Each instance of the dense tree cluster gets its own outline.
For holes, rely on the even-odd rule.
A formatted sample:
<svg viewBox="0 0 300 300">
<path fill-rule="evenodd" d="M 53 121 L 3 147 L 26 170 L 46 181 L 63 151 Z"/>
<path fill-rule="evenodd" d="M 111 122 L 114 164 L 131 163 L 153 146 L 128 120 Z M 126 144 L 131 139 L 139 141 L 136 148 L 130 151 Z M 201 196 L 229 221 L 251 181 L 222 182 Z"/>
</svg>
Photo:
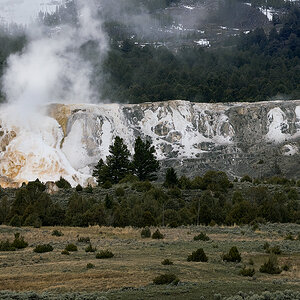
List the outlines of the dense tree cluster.
<svg viewBox="0 0 300 300">
<path fill-rule="evenodd" d="M 109 81 L 103 88 L 103 97 L 119 101 L 135 103 L 150 101 L 161 101 L 173 99 L 180 99 L 198 102 L 260 101 L 278 97 L 283 98 L 287 97 L 295 99 L 300 97 L 299 74 L 300 52 L 300 9 L 294 8 L 290 14 L 283 21 L 282 28 L 278 31 L 275 25 L 267 35 L 262 27 L 243 35 L 236 39 L 236 46 L 207 50 L 197 47 L 186 47 L 179 49 L 176 54 L 164 47 L 156 48 L 148 45 L 143 48 L 133 44 L 128 40 L 124 42 L 122 47 L 116 46 L 109 53 L 104 68 L 106 72 L 110 74 Z"/>
<path fill-rule="evenodd" d="M 69 189 L 60 196 L 50 197 L 44 190 L 44 185 L 38 181 L 29 183 L 16 191 L 15 198 L 8 198 L 3 191 L 0 201 L 0 223 L 9 224 L 16 226 L 57 225 L 80 226 L 97 225 L 116 226 L 133 226 L 138 227 L 166 225 L 173 227 L 192 224 L 254 224 L 265 222 L 300 222 L 299 194 L 293 181 L 288 181 L 278 189 L 274 189 L 272 184 L 270 189 L 268 184 L 239 183 L 239 185 L 232 183 L 223 172 L 209 171 L 202 177 L 198 176 L 193 179 L 182 177 L 178 179 L 177 185 L 169 188 L 157 183 L 153 184 L 146 181 L 124 182 L 107 189 L 98 187 L 93 189 L 92 193 L 78 192 L 74 189 Z M 123 193 L 116 193 L 117 189 L 122 189 Z M 189 192 L 193 188 L 193 193 Z"/>
<path fill-rule="evenodd" d="M 118 183 L 128 175 L 136 175 L 141 180 L 153 180 L 157 178 L 156 173 L 159 169 L 159 163 L 155 156 L 155 149 L 148 140 L 144 141 L 139 137 L 136 139 L 134 147 L 134 153 L 132 161 L 130 161 L 130 153 L 122 138 L 117 136 L 114 141 L 114 142 L 109 148 L 110 155 L 106 156 L 106 162 L 105 164 L 101 158 L 94 170 L 93 176 L 96 177 L 98 185 L 104 184 L 108 182 L 113 183 Z"/>
</svg>

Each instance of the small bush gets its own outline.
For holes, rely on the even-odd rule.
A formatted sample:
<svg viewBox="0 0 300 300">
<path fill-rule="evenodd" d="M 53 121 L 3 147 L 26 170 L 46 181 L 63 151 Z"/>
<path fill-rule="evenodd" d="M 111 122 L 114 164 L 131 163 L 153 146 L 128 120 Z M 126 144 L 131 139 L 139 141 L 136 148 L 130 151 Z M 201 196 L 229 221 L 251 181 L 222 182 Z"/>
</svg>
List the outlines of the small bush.
<svg viewBox="0 0 300 300">
<path fill-rule="evenodd" d="M 157 285 L 170 284 L 178 285 L 179 279 L 175 274 L 171 273 L 166 273 L 168 274 L 163 274 L 158 276 L 153 279 L 153 283 Z"/>
<path fill-rule="evenodd" d="M 201 248 L 199 249 L 194 252 L 192 252 L 192 254 L 188 256 L 187 261 L 202 262 L 207 262 L 208 260 L 208 259 L 203 249 Z"/>
<path fill-rule="evenodd" d="M 248 262 L 250 266 L 251 265 L 254 265 L 254 262 L 252 258 L 250 258 Z"/>
<path fill-rule="evenodd" d="M 85 252 L 96 252 L 97 248 L 96 250 L 96 247 L 92 247 L 91 243 L 85 248 Z"/>
<path fill-rule="evenodd" d="M 90 243 L 90 238 L 88 237 L 79 237 L 78 240 L 78 242 L 83 243 Z"/>
<path fill-rule="evenodd" d="M 16 249 L 16 248 L 12 246 L 12 245 L 9 241 L 9 240 L 5 241 L 0 241 L 0 251 L 15 251 Z"/>
<path fill-rule="evenodd" d="M 106 181 L 102 186 L 104 189 L 108 189 L 112 188 L 112 183 L 110 181 Z"/>
<path fill-rule="evenodd" d="M 142 182 L 137 182 L 132 185 L 132 189 L 137 191 L 140 192 L 146 192 L 150 190 L 153 186 L 152 185 L 149 181 L 144 181 Z"/>
<path fill-rule="evenodd" d="M 291 240 L 291 241 L 295 240 L 295 239 L 291 233 L 290 233 L 286 235 L 285 240 Z"/>
<path fill-rule="evenodd" d="M 86 188 L 84 190 L 85 194 L 86 193 L 92 194 L 93 192 L 93 188 L 89 183 Z"/>
<path fill-rule="evenodd" d="M 164 236 L 159 230 L 158 228 L 152 235 L 152 239 L 163 239 L 164 237 Z"/>
<path fill-rule="evenodd" d="M 223 255 L 222 259 L 224 260 L 222 261 L 233 262 L 240 262 L 241 260 L 241 256 L 237 248 L 238 247 L 233 246 L 229 251 L 228 253 Z"/>
<path fill-rule="evenodd" d="M 118 187 L 115 191 L 115 195 L 118 197 L 123 197 L 125 195 L 125 191 L 122 187 Z"/>
<path fill-rule="evenodd" d="M 273 247 L 268 247 L 270 248 L 266 249 L 266 253 L 272 253 L 278 255 L 282 254 L 282 251 L 278 245 L 277 245 Z"/>
<path fill-rule="evenodd" d="M 74 244 L 69 244 L 65 247 L 65 251 L 66 250 L 70 252 L 74 252 L 79 250 L 78 249 L 76 245 Z"/>
<path fill-rule="evenodd" d="M 52 236 L 56 236 L 59 237 L 63 236 L 63 233 L 61 231 L 57 230 L 53 230 L 52 232 Z"/>
<path fill-rule="evenodd" d="M 144 238 L 150 238 L 151 236 L 151 231 L 149 227 L 146 227 L 142 229 L 141 233 L 141 237 Z"/>
<path fill-rule="evenodd" d="M 76 191 L 78 192 L 82 192 L 83 190 L 82 186 L 79 184 L 76 186 Z"/>
<path fill-rule="evenodd" d="M 201 240 L 202 241 L 207 241 L 211 239 L 204 233 L 202 231 L 201 233 L 193 238 L 196 242 L 197 241 Z"/>
<path fill-rule="evenodd" d="M 66 180 L 62 177 L 60 177 L 60 180 L 55 182 L 55 183 L 58 188 L 65 189 L 69 189 L 71 188 L 71 184 Z"/>
<path fill-rule="evenodd" d="M 267 251 L 270 247 L 270 244 L 267 242 L 265 242 L 263 246 L 263 249 Z"/>
<path fill-rule="evenodd" d="M 241 178 L 240 182 L 248 182 L 252 183 L 252 179 L 249 175 L 245 175 Z"/>
<path fill-rule="evenodd" d="M 238 273 L 243 276 L 253 277 L 253 276 L 255 273 L 255 269 L 253 268 L 247 268 L 245 267 Z"/>
<path fill-rule="evenodd" d="M 12 243 L 12 247 L 16 248 L 17 249 L 23 249 L 27 247 L 28 245 L 28 243 L 24 241 L 24 237 L 19 234 L 20 233 L 15 233 L 15 238 L 13 242 Z"/>
<path fill-rule="evenodd" d="M 106 259 L 114 257 L 114 255 L 111 251 L 107 250 L 102 250 L 96 254 L 96 258 L 99 259 Z"/>
<path fill-rule="evenodd" d="M 287 264 L 286 264 L 282 266 L 282 270 L 285 271 L 289 271 L 290 270 L 290 266 Z"/>
<path fill-rule="evenodd" d="M 259 270 L 261 273 L 276 274 L 280 274 L 281 272 L 280 268 L 278 267 L 278 263 L 277 256 L 273 254 L 271 254 L 267 262 L 266 262 L 261 266 Z"/>
<path fill-rule="evenodd" d="M 161 263 L 163 264 L 161 265 L 173 265 L 173 262 L 172 261 L 168 259 L 164 259 Z"/>
<path fill-rule="evenodd" d="M 44 253 L 53 251 L 53 247 L 49 244 L 39 244 L 41 245 L 37 245 L 34 249 L 33 251 L 37 253 Z"/>
<path fill-rule="evenodd" d="M 21 217 L 17 215 L 14 215 L 11 219 L 9 223 L 9 226 L 16 227 L 21 227 L 22 224 Z"/>
<path fill-rule="evenodd" d="M 86 267 L 88 268 L 86 269 L 90 269 L 95 268 L 95 265 L 91 263 L 88 263 Z"/>
<path fill-rule="evenodd" d="M 61 254 L 66 255 L 70 255 L 70 252 L 64 249 L 61 253 Z"/>
</svg>

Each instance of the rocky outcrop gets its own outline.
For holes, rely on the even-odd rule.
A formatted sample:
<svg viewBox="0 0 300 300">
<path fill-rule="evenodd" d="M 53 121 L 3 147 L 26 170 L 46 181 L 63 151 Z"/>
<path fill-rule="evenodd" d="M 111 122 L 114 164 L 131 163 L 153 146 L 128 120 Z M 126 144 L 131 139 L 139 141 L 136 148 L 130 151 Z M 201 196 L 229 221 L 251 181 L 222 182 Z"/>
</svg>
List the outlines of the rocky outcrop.
<svg viewBox="0 0 300 300">
<path fill-rule="evenodd" d="M 0 113 L 0 143 L 2 150 L 0 157 L 0 170 L 5 182 L 15 182 L 19 183 L 39 177 L 42 181 L 56 181 L 61 175 L 74 184 L 79 183 L 83 185 L 89 180 L 92 168 L 100 158 L 105 159 L 109 152 L 109 146 L 116 135 L 122 136 L 132 152 L 135 138 L 139 136 L 151 140 L 162 163 L 162 174 L 165 167 L 173 166 L 181 173 L 191 176 L 204 173 L 207 169 L 217 169 L 226 171 L 230 176 L 240 176 L 247 174 L 254 176 L 269 176 L 280 173 L 289 177 L 300 177 L 300 101 L 279 101 L 252 103 L 208 104 L 179 101 L 170 101 L 132 105 L 106 104 L 101 105 L 81 104 L 68 105 L 54 104 L 48 106 L 46 116 L 39 116 L 39 121 L 32 126 L 22 126 L 17 119 L 13 121 L 4 109 Z"/>
</svg>

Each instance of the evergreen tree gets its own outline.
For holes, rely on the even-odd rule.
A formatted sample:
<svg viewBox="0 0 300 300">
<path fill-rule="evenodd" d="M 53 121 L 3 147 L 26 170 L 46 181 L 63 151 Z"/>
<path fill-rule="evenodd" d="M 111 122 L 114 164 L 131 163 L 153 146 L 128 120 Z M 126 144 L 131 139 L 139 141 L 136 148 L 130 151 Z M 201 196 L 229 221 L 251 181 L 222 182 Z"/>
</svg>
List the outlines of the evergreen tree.
<svg viewBox="0 0 300 300">
<path fill-rule="evenodd" d="M 135 141 L 133 161 L 132 164 L 134 173 L 136 174 L 141 181 L 150 180 L 154 180 L 158 177 L 154 173 L 158 171 L 159 169 L 159 163 L 155 156 L 155 147 L 150 145 L 152 144 L 148 141 L 143 142 L 141 138 L 139 136 Z"/>
<path fill-rule="evenodd" d="M 130 171 L 130 161 L 129 159 L 130 153 L 126 145 L 124 144 L 123 139 L 117 136 L 112 146 L 111 144 L 109 148 L 110 155 L 106 159 L 106 165 L 101 158 L 93 171 L 93 176 L 97 178 L 97 181 L 99 185 L 104 183 L 108 181 L 112 183 L 117 183 L 127 175 Z"/>
<path fill-rule="evenodd" d="M 166 173 L 164 185 L 168 187 L 173 187 L 178 184 L 178 178 L 176 173 L 174 169 L 174 168 L 170 167 L 172 168 L 167 169 L 167 172 Z"/>
</svg>

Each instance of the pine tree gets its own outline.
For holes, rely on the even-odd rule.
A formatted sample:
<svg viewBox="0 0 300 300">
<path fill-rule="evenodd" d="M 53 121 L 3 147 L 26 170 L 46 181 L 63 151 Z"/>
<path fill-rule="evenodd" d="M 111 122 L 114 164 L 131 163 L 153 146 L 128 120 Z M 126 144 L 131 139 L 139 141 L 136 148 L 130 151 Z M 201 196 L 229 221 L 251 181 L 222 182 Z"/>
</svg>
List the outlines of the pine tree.
<svg viewBox="0 0 300 300">
<path fill-rule="evenodd" d="M 101 158 L 93 171 L 93 176 L 97 178 L 98 186 L 106 182 L 117 183 L 127 175 L 130 171 L 130 161 L 129 159 L 130 153 L 126 145 L 124 144 L 123 139 L 117 136 L 113 144 L 109 148 L 110 155 L 106 157 L 106 162 L 105 164 Z"/>
<path fill-rule="evenodd" d="M 135 151 L 132 164 L 134 173 L 136 174 L 141 181 L 150 180 L 154 180 L 158 177 L 154 173 L 158 171 L 160 167 L 159 168 L 159 163 L 156 157 L 155 156 L 155 147 L 150 145 L 152 144 L 148 141 L 143 142 L 141 138 L 139 137 L 138 137 L 135 142 L 134 151 Z"/>
<path fill-rule="evenodd" d="M 168 187 L 173 187 L 178 184 L 178 179 L 175 169 L 171 167 L 172 168 L 167 169 L 167 172 L 166 173 L 164 185 Z"/>
</svg>

